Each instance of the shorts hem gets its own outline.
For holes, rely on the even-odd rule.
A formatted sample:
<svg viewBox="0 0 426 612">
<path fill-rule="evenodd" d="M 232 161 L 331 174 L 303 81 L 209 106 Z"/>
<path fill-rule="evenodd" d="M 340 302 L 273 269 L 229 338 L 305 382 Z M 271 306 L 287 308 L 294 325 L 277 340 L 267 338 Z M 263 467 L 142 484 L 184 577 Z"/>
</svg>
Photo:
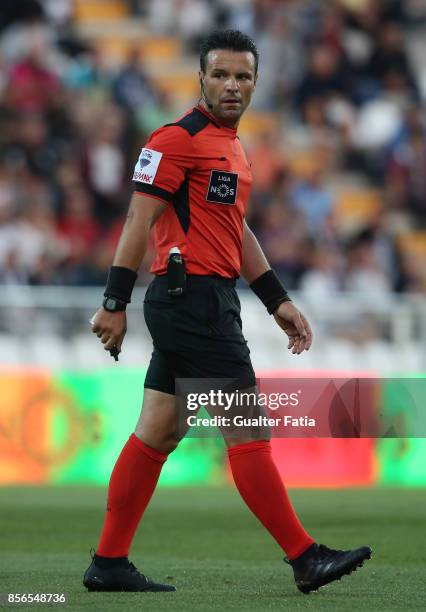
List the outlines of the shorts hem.
<svg viewBox="0 0 426 612">
<path fill-rule="evenodd" d="M 150 389 L 162 392 L 171 395 L 175 396 L 175 390 L 171 391 L 169 386 L 166 390 L 163 386 L 159 385 L 156 385 L 152 383 L 144 383 L 144 388 Z"/>
</svg>

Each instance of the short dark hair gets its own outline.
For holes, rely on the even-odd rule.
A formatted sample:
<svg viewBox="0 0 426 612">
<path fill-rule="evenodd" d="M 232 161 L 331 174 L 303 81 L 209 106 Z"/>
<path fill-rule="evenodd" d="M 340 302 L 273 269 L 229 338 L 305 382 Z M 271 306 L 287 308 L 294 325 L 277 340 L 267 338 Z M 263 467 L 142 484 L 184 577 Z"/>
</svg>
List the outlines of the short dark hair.
<svg viewBox="0 0 426 612">
<path fill-rule="evenodd" d="M 202 72 L 206 73 L 206 60 L 208 53 L 212 50 L 222 49 L 240 52 L 248 51 L 253 54 L 255 61 L 255 73 L 257 75 L 259 59 L 259 52 L 253 40 L 247 35 L 238 30 L 229 29 L 224 31 L 215 31 L 208 35 L 202 42 L 200 48 L 200 67 Z"/>
</svg>

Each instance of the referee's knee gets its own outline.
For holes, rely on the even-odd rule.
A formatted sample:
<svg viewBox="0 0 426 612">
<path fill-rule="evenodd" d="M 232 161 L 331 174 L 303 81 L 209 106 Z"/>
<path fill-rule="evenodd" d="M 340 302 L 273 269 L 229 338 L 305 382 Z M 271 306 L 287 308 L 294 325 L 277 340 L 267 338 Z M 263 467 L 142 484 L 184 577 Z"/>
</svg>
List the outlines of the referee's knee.
<svg viewBox="0 0 426 612">
<path fill-rule="evenodd" d="M 149 434 L 141 430 L 136 429 L 135 434 L 143 443 L 152 448 L 163 454 L 168 455 L 172 453 L 177 447 L 180 441 L 180 439 L 174 434 Z"/>
<path fill-rule="evenodd" d="M 271 430 L 269 427 L 265 427 L 258 431 L 244 434 L 244 433 L 239 434 L 241 435 L 228 436 L 224 434 L 224 440 L 227 447 L 229 449 L 235 446 L 238 446 L 255 442 L 262 442 L 260 441 L 270 442 L 272 436 L 271 434 Z"/>
</svg>

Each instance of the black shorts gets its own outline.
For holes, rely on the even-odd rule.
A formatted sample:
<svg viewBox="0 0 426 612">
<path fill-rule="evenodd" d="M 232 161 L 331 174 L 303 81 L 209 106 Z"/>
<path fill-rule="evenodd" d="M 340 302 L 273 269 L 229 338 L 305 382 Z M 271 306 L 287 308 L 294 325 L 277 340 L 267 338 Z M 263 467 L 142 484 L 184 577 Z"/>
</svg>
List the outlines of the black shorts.
<svg viewBox="0 0 426 612">
<path fill-rule="evenodd" d="M 236 379 L 238 389 L 255 386 L 255 374 L 251 363 L 250 352 L 242 332 L 242 324 L 240 316 L 240 302 L 236 292 L 234 280 L 217 277 L 188 275 L 186 294 L 177 297 L 169 296 L 167 276 L 156 276 L 148 287 L 144 302 L 144 314 L 146 323 L 153 340 L 154 347 L 144 386 L 170 394 L 175 394 L 175 378 L 220 379 Z"/>
</svg>

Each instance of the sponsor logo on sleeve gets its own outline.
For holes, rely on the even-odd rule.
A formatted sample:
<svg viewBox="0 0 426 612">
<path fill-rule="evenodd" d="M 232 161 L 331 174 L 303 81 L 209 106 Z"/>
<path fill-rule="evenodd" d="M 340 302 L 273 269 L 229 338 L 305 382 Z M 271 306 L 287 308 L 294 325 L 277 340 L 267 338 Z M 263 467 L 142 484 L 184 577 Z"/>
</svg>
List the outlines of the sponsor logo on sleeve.
<svg viewBox="0 0 426 612">
<path fill-rule="evenodd" d="M 207 201 L 221 204 L 234 205 L 236 200 L 238 184 L 238 174 L 236 173 L 213 170 L 212 169 L 206 199 Z"/>
<path fill-rule="evenodd" d="M 149 184 L 153 184 L 163 153 L 147 148 L 143 148 L 136 164 L 133 177 L 133 181 Z"/>
</svg>

